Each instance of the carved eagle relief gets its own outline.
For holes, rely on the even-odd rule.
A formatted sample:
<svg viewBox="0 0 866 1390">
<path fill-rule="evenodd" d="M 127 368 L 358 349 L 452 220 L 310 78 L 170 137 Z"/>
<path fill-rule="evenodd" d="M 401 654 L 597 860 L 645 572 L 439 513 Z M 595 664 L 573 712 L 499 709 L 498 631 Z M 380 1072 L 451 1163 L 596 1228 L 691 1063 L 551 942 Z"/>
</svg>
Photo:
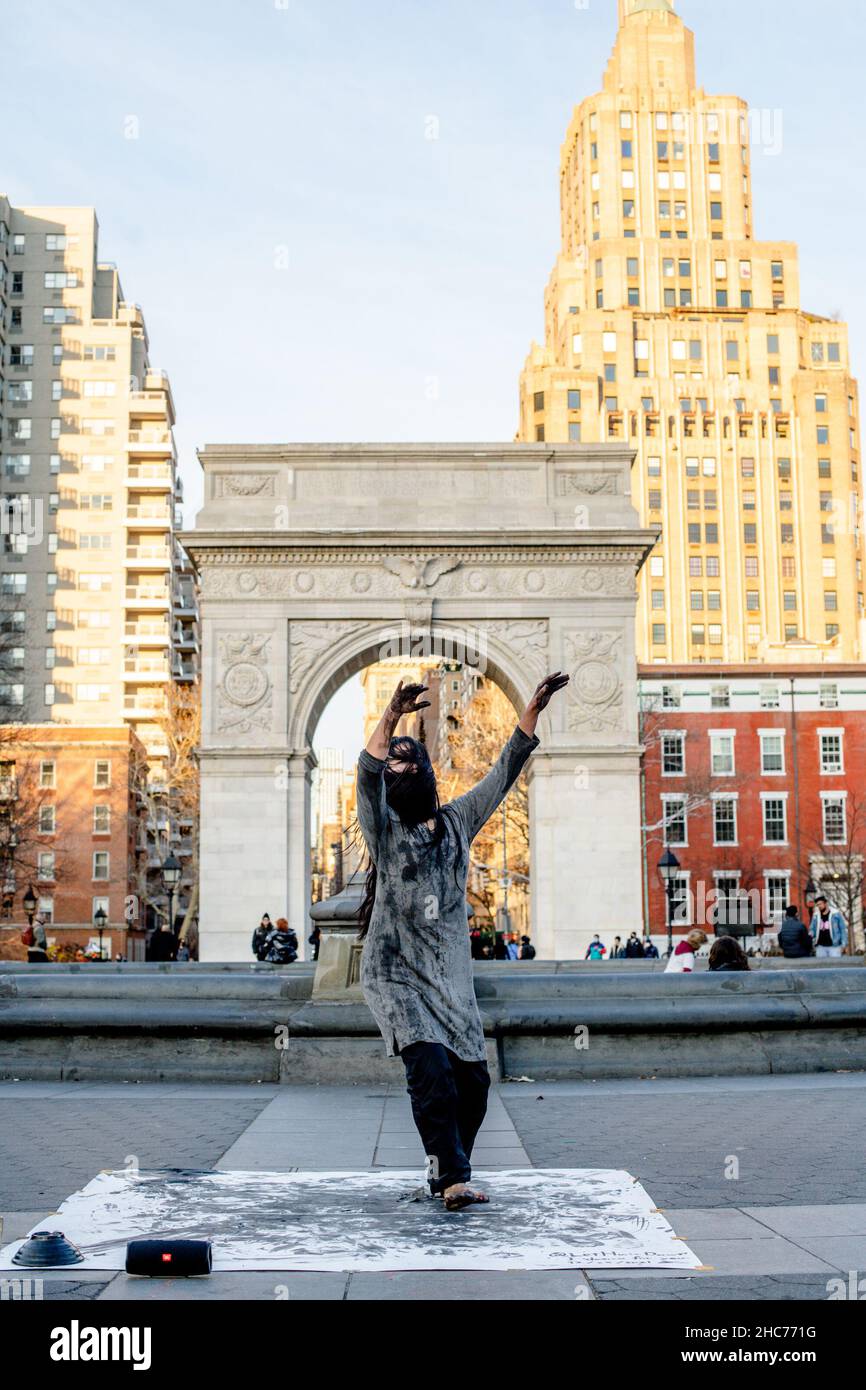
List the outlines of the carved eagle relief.
<svg viewBox="0 0 866 1390">
<path fill-rule="evenodd" d="M 383 565 L 386 570 L 397 577 L 406 588 L 415 589 L 432 588 L 442 576 L 460 567 L 462 562 L 459 558 L 444 556 L 424 558 L 394 555 L 385 555 L 382 560 Z"/>
</svg>

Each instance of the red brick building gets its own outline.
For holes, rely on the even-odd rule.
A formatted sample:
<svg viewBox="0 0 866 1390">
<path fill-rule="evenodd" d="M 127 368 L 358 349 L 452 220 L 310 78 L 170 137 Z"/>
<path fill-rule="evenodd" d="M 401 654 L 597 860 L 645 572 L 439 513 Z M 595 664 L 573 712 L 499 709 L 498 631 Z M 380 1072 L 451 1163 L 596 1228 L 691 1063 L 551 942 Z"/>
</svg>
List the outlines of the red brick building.
<svg viewBox="0 0 866 1390">
<path fill-rule="evenodd" d="M 130 959 L 144 959 L 146 925 L 141 896 L 147 865 L 147 766 L 144 746 L 128 726 L 84 728 L 51 724 L 4 728 L 5 740 L 0 748 L 0 855 L 2 859 L 2 919 L 0 923 L 0 951 L 7 957 L 27 957 L 19 936 L 27 920 L 22 900 L 30 887 L 45 919 L 49 945 L 86 948 L 97 941 L 96 914 L 102 908 L 107 918 L 103 935 L 104 954 L 111 958 L 119 952 Z"/>
<path fill-rule="evenodd" d="M 756 664 L 744 666 L 639 667 L 639 683 L 642 735 L 646 929 L 658 938 L 666 933 L 667 900 L 657 865 L 668 846 L 678 860 L 676 932 L 694 925 L 712 931 L 720 915 L 751 929 L 752 936 L 776 929 L 787 904 L 795 903 L 807 917 L 807 890 L 823 890 L 860 934 L 863 917 L 863 866 L 866 861 L 866 666 L 825 665 L 772 668 Z"/>
</svg>

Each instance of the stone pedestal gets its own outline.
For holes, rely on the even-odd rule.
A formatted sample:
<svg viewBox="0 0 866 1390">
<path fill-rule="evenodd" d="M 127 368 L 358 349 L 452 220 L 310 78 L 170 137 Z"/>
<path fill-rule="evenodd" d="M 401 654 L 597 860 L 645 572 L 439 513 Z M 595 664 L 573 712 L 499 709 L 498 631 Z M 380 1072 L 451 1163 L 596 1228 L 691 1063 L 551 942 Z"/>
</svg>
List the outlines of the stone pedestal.
<svg viewBox="0 0 866 1390">
<path fill-rule="evenodd" d="M 364 877 L 356 873 L 341 893 L 314 905 L 310 911 L 311 922 L 320 928 L 319 951 L 312 993 L 313 999 L 332 999 L 345 1001 L 362 1000 L 363 996 L 360 981 L 360 966 L 363 943 L 358 940 L 358 914 L 364 891 Z"/>
</svg>

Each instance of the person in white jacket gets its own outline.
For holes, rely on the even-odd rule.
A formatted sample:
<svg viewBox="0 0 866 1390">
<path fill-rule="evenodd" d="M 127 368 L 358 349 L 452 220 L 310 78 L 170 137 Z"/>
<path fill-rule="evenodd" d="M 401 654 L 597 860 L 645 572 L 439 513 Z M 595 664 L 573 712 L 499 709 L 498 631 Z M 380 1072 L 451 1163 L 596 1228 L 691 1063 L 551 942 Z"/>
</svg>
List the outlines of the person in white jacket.
<svg viewBox="0 0 866 1390">
<path fill-rule="evenodd" d="M 708 939 L 706 933 L 699 929 L 693 929 L 681 940 L 668 960 L 665 973 L 691 973 L 694 969 L 697 952 L 705 945 Z"/>
</svg>

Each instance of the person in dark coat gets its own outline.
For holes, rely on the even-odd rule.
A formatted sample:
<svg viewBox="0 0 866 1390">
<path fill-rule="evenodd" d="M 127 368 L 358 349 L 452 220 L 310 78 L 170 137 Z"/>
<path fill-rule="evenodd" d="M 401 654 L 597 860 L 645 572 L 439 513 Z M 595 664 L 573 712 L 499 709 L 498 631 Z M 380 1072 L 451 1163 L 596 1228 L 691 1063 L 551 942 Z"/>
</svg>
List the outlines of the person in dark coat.
<svg viewBox="0 0 866 1390">
<path fill-rule="evenodd" d="M 778 934 L 779 945 L 785 958 L 792 959 L 811 957 L 813 953 L 812 946 L 812 940 L 808 929 L 799 917 L 798 908 L 791 904 L 786 910 L 785 919 Z"/>
<path fill-rule="evenodd" d="M 528 936 L 524 935 L 520 938 L 521 943 L 519 959 L 523 960 L 530 960 L 536 958 L 536 951 Z"/>
<path fill-rule="evenodd" d="M 259 925 L 253 932 L 251 944 L 251 949 L 257 960 L 261 961 L 265 960 L 265 947 L 268 937 L 274 928 L 268 913 L 264 913 Z"/>
<path fill-rule="evenodd" d="M 624 952 L 625 959 L 643 959 L 645 955 L 644 948 L 636 933 L 633 932 L 626 945 Z"/>
<path fill-rule="evenodd" d="M 275 928 L 269 932 L 264 945 L 264 954 L 262 959 L 267 962 L 277 964 L 291 964 L 297 960 L 298 948 L 298 940 L 296 934 L 290 930 L 287 919 L 279 918 Z"/>
</svg>

